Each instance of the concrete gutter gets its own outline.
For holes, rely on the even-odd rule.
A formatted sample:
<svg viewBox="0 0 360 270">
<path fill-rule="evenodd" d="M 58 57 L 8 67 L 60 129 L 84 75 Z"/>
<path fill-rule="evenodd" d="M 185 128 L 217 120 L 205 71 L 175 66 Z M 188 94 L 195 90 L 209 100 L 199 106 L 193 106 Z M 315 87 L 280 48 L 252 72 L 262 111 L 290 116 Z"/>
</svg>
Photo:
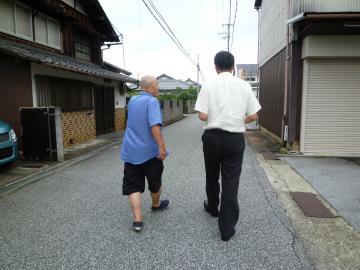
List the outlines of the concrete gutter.
<svg viewBox="0 0 360 270">
<path fill-rule="evenodd" d="M 296 231 L 296 237 L 302 241 L 307 253 L 314 263 L 316 269 L 359 269 L 360 263 L 360 236 L 336 211 L 332 206 L 317 193 L 315 189 L 302 178 L 289 164 L 282 160 L 266 160 L 259 152 L 256 156 L 260 164 L 263 168 L 267 176 L 270 183 L 274 189 L 287 212 L 293 226 Z M 317 195 L 317 197 L 337 218 L 318 218 L 306 217 L 293 199 L 290 192 L 309 192 Z"/>
</svg>

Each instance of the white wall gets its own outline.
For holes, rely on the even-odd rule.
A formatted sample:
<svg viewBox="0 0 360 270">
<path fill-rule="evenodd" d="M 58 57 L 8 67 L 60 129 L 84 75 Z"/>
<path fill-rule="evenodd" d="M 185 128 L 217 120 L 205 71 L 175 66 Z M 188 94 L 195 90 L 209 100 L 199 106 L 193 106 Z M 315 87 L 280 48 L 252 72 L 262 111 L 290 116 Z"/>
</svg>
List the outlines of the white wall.
<svg viewBox="0 0 360 270">
<path fill-rule="evenodd" d="M 360 57 L 360 36 L 356 35 L 347 35 L 337 36 L 325 35 L 327 36 L 319 35 L 307 36 L 303 41 L 302 52 L 302 58 L 345 58 L 349 57 L 351 58 L 356 57 Z"/>
<path fill-rule="evenodd" d="M 114 88 L 115 103 L 114 106 L 116 108 L 124 108 L 126 104 L 126 100 L 125 96 L 120 96 L 119 81 L 112 81 L 109 83 L 105 83 L 103 78 L 97 78 L 92 76 L 79 74 L 80 73 L 71 72 L 44 66 L 36 63 L 32 63 L 31 66 L 32 85 L 33 101 L 34 107 L 38 106 L 37 105 L 37 96 L 35 78 L 36 75 L 50 76 L 55 77 L 67 79 L 79 80 L 84 81 L 90 82 L 98 85 L 113 86 Z"/>
</svg>

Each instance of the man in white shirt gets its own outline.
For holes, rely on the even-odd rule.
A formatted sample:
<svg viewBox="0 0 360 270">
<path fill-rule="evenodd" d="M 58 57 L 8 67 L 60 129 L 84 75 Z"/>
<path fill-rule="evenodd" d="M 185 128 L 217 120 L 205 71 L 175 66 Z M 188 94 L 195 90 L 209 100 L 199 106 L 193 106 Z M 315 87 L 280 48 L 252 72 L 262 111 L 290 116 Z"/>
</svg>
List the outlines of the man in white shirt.
<svg viewBox="0 0 360 270">
<path fill-rule="evenodd" d="M 204 157 L 206 173 L 206 189 L 207 199 L 204 203 L 205 210 L 214 217 L 218 217 L 218 222 L 222 241 L 228 241 L 235 233 L 235 226 L 239 217 L 238 192 L 240 173 L 241 175 L 243 156 L 245 147 L 244 134 L 246 129 L 245 124 L 249 123 L 257 119 L 257 112 L 262 108 L 254 95 L 250 85 L 246 82 L 232 75 L 234 68 L 234 57 L 231 53 L 224 51 L 217 53 L 214 59 L 215 68 L 218 75 L 214 80 L 203 86 L 199 94 L 196 104 L 195 109 L 198 113 L 199 119 L 205 122 L 205 130 L 202 137 Z M 222 187 L 220 211 L 218 209 L 220 188 L 219 179 L 221 171 L 221 183 Z"/>
</svg>

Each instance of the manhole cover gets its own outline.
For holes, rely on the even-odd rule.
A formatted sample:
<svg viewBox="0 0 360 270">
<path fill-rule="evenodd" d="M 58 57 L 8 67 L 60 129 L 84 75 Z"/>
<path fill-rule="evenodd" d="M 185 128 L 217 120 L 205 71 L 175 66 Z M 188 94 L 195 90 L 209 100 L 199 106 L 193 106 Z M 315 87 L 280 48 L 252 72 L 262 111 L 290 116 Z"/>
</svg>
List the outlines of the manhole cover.
<svg viewBox="0 0 360 270">
<path fill-rule="evenodd" d="M 335 217 L 317 198 L 315 194 L 304 192 L 291 192 L 291 194 L 295 201 L 302 210 L 307 217 L 329 218 L 331 218 Z"/>
<path fill-rule="evenodd" d="M 48 165 L 42 164 L 25 164 L 20 166 L 19 167 L 19 168 L 30 169 L 39 169 L 44 167 Z"/>
</svg>

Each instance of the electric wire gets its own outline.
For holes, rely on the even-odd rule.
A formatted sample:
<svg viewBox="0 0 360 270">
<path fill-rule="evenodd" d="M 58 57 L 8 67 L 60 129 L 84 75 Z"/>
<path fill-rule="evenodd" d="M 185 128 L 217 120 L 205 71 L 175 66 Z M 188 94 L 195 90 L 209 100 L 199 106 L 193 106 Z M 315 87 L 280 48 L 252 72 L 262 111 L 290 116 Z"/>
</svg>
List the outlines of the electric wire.
<svg viewBox="0 0 360 270">
<path fill-rule="evenodd" d="M 148 0 L 149 4 L 144 0 L 142 0 L 142 1 L 148 10 L 158 23 L 165 32 L 168 35 L 178 48 L 189 61 L 197 67 L 202 78 L 204 82 L 205 80 L 203 74 L 200 68 L 200 65 L 194 61 L 190 55 L 187 51 L 182 45 L 178 38 L 175 36 L 174 32 L 170 27 L 155 5 L 151 0 Z M 156 12 L 157 16 L 155 14 Z"/>
</svg>

